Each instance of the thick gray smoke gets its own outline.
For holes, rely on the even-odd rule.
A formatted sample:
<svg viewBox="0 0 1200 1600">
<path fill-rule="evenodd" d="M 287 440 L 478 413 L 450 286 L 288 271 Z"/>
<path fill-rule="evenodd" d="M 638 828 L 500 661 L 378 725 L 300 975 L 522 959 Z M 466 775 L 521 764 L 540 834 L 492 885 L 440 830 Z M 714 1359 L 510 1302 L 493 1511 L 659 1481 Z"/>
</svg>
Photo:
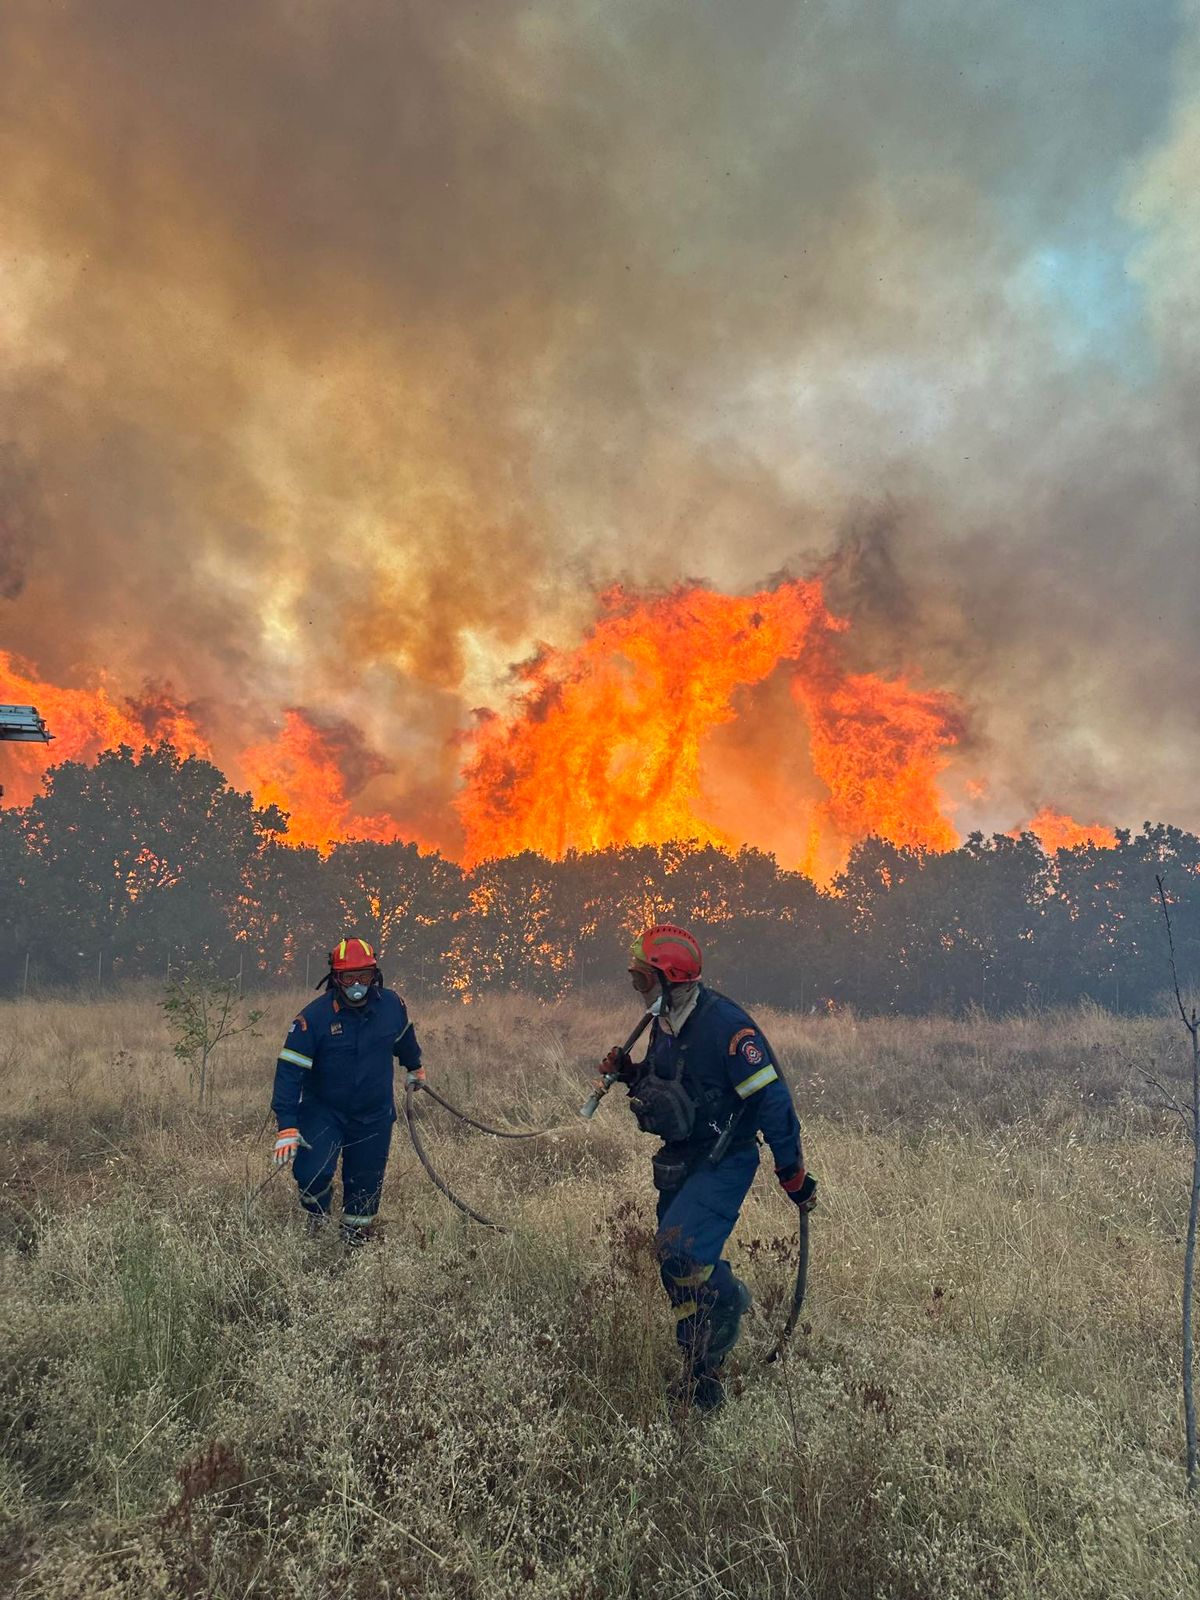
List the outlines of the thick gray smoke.
<svg viewBox="0 0 1200 1600">
<path fill-rule="evenodd" d="M 456 774 L 455 734 L 539 638 L 568 642 L 586 626 L 597 589 L 616 579 L 657 586 L 687 576 L 742 589 L 779 570 L 829 569 L 832 593 L 854 618 L 861 661 L 964 696 L 972 729 L 958 775 L 987 778 L 988 796 L 959 810 L 958 825 L 1008 826 L 1045 803 L 1135 826 L 1146 814 L 1200 826 L 1196 509 L 1200 84 L 1195 7 L 1100 0 L 1007 4 L 641 0 L 337 5 L 316 0 L 7 0 L 0 20 L 0 643 L 58 682 L 82 682 L 100 665 L 129 693 L 150 678 L 211 709 L 218 756 L 296 703 L 355 725 L 385 760 L 361 764 L 364 810 L 415 808 L 436 829 Z"/>
</svg>

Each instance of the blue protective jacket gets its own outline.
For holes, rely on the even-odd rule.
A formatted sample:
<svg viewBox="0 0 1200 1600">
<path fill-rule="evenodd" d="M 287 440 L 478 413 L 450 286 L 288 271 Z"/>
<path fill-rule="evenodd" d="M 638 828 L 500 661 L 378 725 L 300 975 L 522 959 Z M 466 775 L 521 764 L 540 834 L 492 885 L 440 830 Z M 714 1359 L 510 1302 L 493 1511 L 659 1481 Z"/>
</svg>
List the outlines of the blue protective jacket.
<svg viewBox="0 0 1200 1600">
<path fill-rule="evenodd" d="M 652 1025 L 646 1061 L 658 1077 L 671 1078 L 680 1070 L 680 1083 L 698 1107 L 691 1144 L 715 1139 L 725 1128 L 731 1116 L 738 1114 L 735 1143 L 743 1146 L 760 1131 L 770 1146 L 777 1169 L 786 1169 L 803 1164 L 799 1124 L 787 1084 L 781 1076 L 773 1049 L 751 1016 L 736 1003 L 701 984 L 695 1010 L 684 1024 L 678 1038 L 662 1029 L 657 1019 Z"/>
<path fill-rule="evenodd" d="M 331 988 L 308 1004 L 293 1021 L 276 1065 L 272 1106 L 280 1129 L 296 1126 L 300 1103 L 315 1100 L 342 1118 L 358 1121 L 394 1120 L 394 1061 L 409 1071 L 421 1065 L 421 1050 L 403 1000 L 393 990 L 375 986 L 362 1006 L 350 1007 Z"/>
</svg>

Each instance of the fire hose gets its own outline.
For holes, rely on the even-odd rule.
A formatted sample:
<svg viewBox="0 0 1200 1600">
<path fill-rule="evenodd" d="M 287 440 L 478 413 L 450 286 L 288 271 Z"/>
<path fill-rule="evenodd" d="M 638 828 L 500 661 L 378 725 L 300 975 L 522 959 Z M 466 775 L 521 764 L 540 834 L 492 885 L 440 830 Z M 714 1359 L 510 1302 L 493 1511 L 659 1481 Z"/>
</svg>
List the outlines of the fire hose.
<svg viewBox="0 0 1200 1600">
<path fill-rule="evenodd" d="M 506 1226 L 487 1217 L 459 1198 L 433 1167 L 421 1140 L 414 1111 L 414 1090 L 419 1087 L 447 1111 L 467 1125 L 493 1137 L 515 1139 L 546 1137 L 553 1129 L 523 1130 L 505 1130 L 480 1122 L 445 1099 L 425 1081 L 409 1077 L 405 1089 L 405 1116 L 410 1138 L 421 1165 L 437 1189 L 461 1212 L 481 1225 L 503 1233 L 510 1231 Z M 791 1306 L 786 1323 L 765 1363 L 773 1364 L 780 1358 L 799 1320 L 806 1292 L 810 1247 L 809 1211 L 804 1210 L 799 1219 L 799 1259 Z M 619 1074 L 604 1074 L 596 1090 L 580 1110 L 580 1116 L 590 1119 Z M 646 1012 L 622 1047 L 622 1054 L 628 1054 L 652 1020 L 652 1013 Z M 247 1209 L 275 1175 L 274 1170 L 255 1190 L 247 1203 Z"/>
<path fill-rule="evenodd" d="M 459 1198 L 437 1172 L 428 1157 L 420 1137 L 414 1110 L 414 1090 L 419 1087 L 446 1110 L 466 1124 L 482 1132 L 500 1138 L 523 1139 L 547 1136 L 551 1129 L 527 1130 L 502 1130 L 480 1122 L 447 1101 L 426 1082 L 408 1077 L 405 1089 L 405 1116 L 410 1138 L 421 1165 L 437 1189 L 460 1211 L 483 1226 L 505 1233 L 510 1231 L 506 1226 L 487 1217 Z"/>
<path fill-rule="evenodd" d="M 456 1208 L 480 1224 L 501 1232 L 511 1231 L 505 1226 L 486 1217 L 458 1197 L 435 1170 L 422 1144 L 414 1114 L 414 1089 L 419 1087 L 445 1109 L 471 1127 L 495 1137 L 520 1139 L 546 1136 L 552 1129 L 515 1131 L 498 1129 L 478 1121 L 446 1100 L 425 1081 L 410 1078 L 406 1081 L 405 1098 L 405 1116 L 411 1140 L 421 1165 L 435 1186 Z M 590 1119 L 608 1090 L 619 1079 L 619 1073 L 604 1074 L 588 1101 L 580 1110 L 580 1116 Z M 627 1055 L 653 1019 L 654 1012 L 646 1011 L 621 1048 L 621 1054 Z"/>
<path fill-rule="evenodd" d="M 808 1211 L 802 1211 L 799 1220 L 799 1259 L 791 1307 L 787 1320 L 771 1352 L 766 1358 L 766 1364 L 774 1364 L 782 1354 L 798 1322 L 805 1296 L 809 1261 L 810 1220 Z"/>
</svg>

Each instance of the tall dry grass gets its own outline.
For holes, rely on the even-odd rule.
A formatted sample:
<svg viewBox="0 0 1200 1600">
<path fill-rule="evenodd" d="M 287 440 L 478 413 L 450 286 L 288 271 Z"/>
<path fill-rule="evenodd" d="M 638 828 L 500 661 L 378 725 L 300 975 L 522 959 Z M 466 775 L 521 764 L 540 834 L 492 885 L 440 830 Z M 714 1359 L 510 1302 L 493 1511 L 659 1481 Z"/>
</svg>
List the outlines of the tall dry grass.
<svg viewBox="0 0 1200 1600">
<path fill-rule="evenodd" d="M 430 1188 L 398 1132 L 385 1197 L 386 1237 L 357 1256 L 302 1238 L 287 1177 L 248 1203 L 266 1171 L 265 1102 L 288 1003 L 274 1005 L 259 1041 L 238 1039 L 218 1062 L 213 1107 L 199 1114 L 156 1007 L 140 998 L 0 1005 L 0 1256 L 3 1290 L 0 1592 L 32 1598 L 291 1595 L 320 1600 L 392 1596 L 754 1597 L 1184 1597 L 1200 1592 L 1198 1528 L 1183 1491 L 1178 1384 L 1178 1283 L 1188 1164 L 1179 1128 L 1147 1099 L 1136 1065 L 1180 1076 L 1183 1046 L 1167 1023 L 1120 1021 L 1094 1010 L 1008 1020 L 901 1022 L 765 1017 L 790 1070 L 821 1192 L 807 1317 L 782 1368 L 761 1364 L 788 1303 L 796 1218 L 764 1169 L 733 1239 L 734 1258 L 756 1294 L 724 1414 L 675 1427 L 660 1398 L 673 1340 L 652 1257 L 648 1149 L 614 1095 L 588 1130 L 574 1118 L 590 1063 L 624 1030 L 630 1004 L 432 1006 L 419 1018 L 431 1075 L 452 1098 L 492 1119 L 559 1125 L 556 1136 L 526 1145 L 485 1140 L 426 1105 L 426 1139 L 453 1185 L 515 1230 L 505 1237 L 469 1225 Z"/>
</svg>

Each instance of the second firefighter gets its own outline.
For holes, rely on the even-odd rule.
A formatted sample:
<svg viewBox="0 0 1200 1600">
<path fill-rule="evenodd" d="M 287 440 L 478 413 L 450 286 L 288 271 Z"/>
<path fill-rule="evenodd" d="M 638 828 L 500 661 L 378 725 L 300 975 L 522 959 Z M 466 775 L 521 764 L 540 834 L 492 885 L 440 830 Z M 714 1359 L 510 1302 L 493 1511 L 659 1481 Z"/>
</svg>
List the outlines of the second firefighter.
<svg viewBox="0 0 1200 1600">
<path fill-rule="evenodd" d="M 751 1295 L 722 1254 L 759 1165 L 758 1134 L 770 1146 L 782 1191 L 803 1211 L 814 1206 L 815 1180 L 805 1172 L 798 1119 L 770 1044 L 752 1017 L 734 1002 L 701 983 L 701 950 L 690 932 L 662 924 L 646 931 L 633 945 L 628 969 L 634 986 L 654 1014 L 645 1061 L 636 1065 L 618 1048 L 608 1053 L 601 1070 L 624 1081 L 639 1128 L 663 1140 L 651 1164 L 658 1194 L 656 1243 L 663 1284 L 674 1310 L 684 1373 L 672 1393 L 703 1411 L 714 1410 L 724 1399 L 720 1368 L 736 1342 Z"/>
</svg>

